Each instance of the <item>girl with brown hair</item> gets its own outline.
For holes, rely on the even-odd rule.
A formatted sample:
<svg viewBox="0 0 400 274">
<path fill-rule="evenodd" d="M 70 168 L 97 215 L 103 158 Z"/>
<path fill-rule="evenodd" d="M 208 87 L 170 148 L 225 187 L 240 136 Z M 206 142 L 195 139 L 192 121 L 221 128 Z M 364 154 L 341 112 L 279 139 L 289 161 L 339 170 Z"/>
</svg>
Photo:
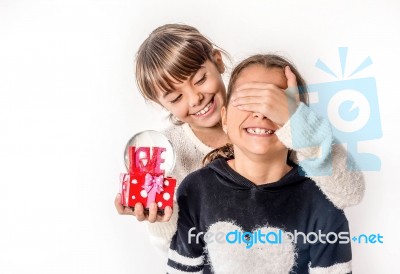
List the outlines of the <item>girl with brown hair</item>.
<svg viewBox="0 0 400 274">
<path fill-rule="evenodd" d="M 263 113 L 239 109 L 236 101 L 241 93 L 254 97 L 256 87 L 267 87 L 272 84 L 283 93 L 289 88 L 294 92 L 297 87 L 296 78 L 297 73 L 292 65 L 280 56 L 272 55 L 255 55 L 241 62 L 233 71 L 228 88 L 226 105 L 222 108 L 222 125 L 228 136 L 231 143 L 231 149 L 222 148 L 209 155 L 211 162 L 207 166 L 188 175 L 181 184 L 177 192 L 177 202 L 180 208 L 177 229 L 172 239 L 168 257 L 168 273 L 261 273 L 312 273 L 316 274 L 329 273 L 351 273 L 351 244 L 348 223 L 343 211 L 335 207 L 312 180 L 302 175 L 301 168 L 288 158 L 289 149 L 280 137 L 283 128 Z M 289 118 L 282 115 L 292 126 L 307 117 L 321 131 L 329 130 L 329 125 L 311 113 L 304 118 L 301 109 L 307 107 L 300 101 L 296 110 Z M 296 103 L 296 92 L 290 97 L 278 95 L 286 106 L 288 100 Z"/>
<path fill-rule="evenodd" d="M 225 70 L 221 50 L 195 28 L 187 25 L 177 24 L 168 24 L 155 29 L 143 43 L 137 53 L 136 66 L 136 77 L 139 89 L 145 98 L 162 106 L 169 111 L 175 123 L 162 132 L 171 140 L 176 153 L 176 163 L 172 174 L 177 180 L 177 186 L 186 175 L 201 167 L 204 156 L 214 149 L 227 143 L 228 139 L 221 125 L 221 110 L 226 101 L 226 91 L 221 75 Z M 331 147 L 333 138 L 330 130 L 323 131 L 315 124 L 304 118 L 304 122 L 298 125 L 302 128 L 298 131 L 306 134 L 307 138 L 303 138 L 302 149 L 291 154 L 291 159 L 305 163 L 303 169 L 316 183 L 323 192 L 339 209 L 357 204 L 361 201 L 365 185 L 362 173 L 353 168 L 352 171 L 347 170 L 347 163 L 354 163 L 348 158 L 345 149 L 341 145 Z M 267 86 L 249 82 L 246 89 L 251 89 L 252 97 L 237 93 L 236 107 L 255 112 L 262 113 L 281 128 L 281 134 L 273 133 L 289 148 L 293 148 L 291 132 L 288 121 L 289 115 L 289 101 L 280 99 L 288 93 L 273 84 Z M 140 203 L 136 204 L 134 211 L 121 205 L 119 195 L 116 196 L 115 205 L 119 214 L 134 215 L 139 221 L 148 220 L 151 241 L 160 249 L 166 252 L 172 237 L 176 230 L 178 207 L 166 208 L 163 216 L 157 215 L 157 205 L 153 204 L 149 210 L 149 214 L 145 216 L 143 207 Z M 314 176 L 315 167 L 326 165 L 328 162 L 332 163 L 332 174 L 328 176 Z M 315 146 L 324 142 L 329 142 L 329 150 L 320 155 Z M 305 88 L 305 83 L 295 69 L 290 67 L 296 76 L 300 91 Z M 302 113 L 301 117 L 311 116 L 311 112 L 305 105 L 301 109 L 296 106 L 294 110 Z M 314 158 L 311 172 L 304 160 L 304 159 Z M 308 138 L 313 135 L 319 138 Z"/>
</svg>

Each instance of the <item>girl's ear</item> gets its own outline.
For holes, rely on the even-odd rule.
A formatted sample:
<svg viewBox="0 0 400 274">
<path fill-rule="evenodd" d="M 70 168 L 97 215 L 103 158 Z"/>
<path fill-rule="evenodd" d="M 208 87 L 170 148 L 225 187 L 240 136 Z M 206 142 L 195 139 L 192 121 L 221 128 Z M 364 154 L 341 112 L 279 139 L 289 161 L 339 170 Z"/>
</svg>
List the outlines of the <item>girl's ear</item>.
<svg viewBox="0 0 400 274">
<path fill-rule="evenodd" d="M 224 132 L 227 133 L 227 126 L 226 121 L 227 123 L 226 119 L 227 120 L 226 114 L 227 110 L 226 112 L 226 108 L 224 105 L 221 109 L 221 119 L 222 127 Z"/>
<path fill-rule="evenodd" d="M 214 58 L 214 62 L 216 65 L 218 70 L 221 74 L 224 73 L 225 69 L 225 65 L 224 65 L 221 52 L 218 50 L 214 50 L 213 56 Z"/>
</svg>

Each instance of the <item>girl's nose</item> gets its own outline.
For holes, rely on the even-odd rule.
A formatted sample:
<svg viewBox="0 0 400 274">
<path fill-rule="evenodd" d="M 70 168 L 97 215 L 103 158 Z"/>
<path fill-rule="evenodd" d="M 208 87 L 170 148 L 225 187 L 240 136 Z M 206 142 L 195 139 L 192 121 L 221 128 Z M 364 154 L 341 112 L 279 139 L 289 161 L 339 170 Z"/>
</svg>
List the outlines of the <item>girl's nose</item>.
<svg viewBox="0 0 400 274">
<path fill-rule="evenodd" d="M 193 92 L 190 97 L 189 99 L 189 103 L 190 107 L 194 107 L 199 105 L 204 98 L 204 95 L 200 92 Z"/>
<path fill-rule="evenodd" d="M 254 117 L 262 119 L 266 119 L 267 117 L 262 114 L 258 112 L 255 112 L 251 115 Z"/>
</svg>

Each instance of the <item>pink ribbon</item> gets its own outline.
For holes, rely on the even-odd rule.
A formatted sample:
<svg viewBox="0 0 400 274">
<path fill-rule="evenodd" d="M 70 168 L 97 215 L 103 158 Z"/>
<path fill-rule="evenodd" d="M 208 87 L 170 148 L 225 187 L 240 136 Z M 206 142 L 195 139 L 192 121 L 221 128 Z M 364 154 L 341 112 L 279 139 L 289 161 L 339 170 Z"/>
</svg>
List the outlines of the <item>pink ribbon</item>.
<svg viewBox="0 0 400 274">
<path fill-rule="evenodd" d="M 145 176 L 145 181 L 143 185 L 143 187 L 148 194 L 146 208 L 149 208 L 151 203 L 155 201 L 155 199 L 156 193 L 160 193 L 165 190 L 163 190 L 163 184 L 164 180 L 163 175 L 155 176 L 150 175 L 152 174 L 147 173 Z"/>
</svg>

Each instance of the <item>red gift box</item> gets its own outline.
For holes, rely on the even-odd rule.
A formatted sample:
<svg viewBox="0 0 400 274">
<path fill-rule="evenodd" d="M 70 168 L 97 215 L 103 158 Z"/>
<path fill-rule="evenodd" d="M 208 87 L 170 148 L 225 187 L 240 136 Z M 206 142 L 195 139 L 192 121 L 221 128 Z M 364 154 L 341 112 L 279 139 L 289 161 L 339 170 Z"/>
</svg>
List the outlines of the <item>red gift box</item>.
<svg viewBox="0 0 400 274">
<path fill-rule="evenodd" d="M 155 147 L 129 147 L 129 168 L 128 173 L 121 174 L 121 204 L 133 208 L 139 202 L 143 204 L 144 208 L 148 209 L 152 202 L 156 203 L 160 212 L 163 212 L 166 206 L 173 207 L 174 190 L 176 185 L 176 179 L 169 177 L 164 177 L 164 171 L 159 167 L 165 160 L 160 156 L 165 150 L 165 148 Z"/>
</svg>

